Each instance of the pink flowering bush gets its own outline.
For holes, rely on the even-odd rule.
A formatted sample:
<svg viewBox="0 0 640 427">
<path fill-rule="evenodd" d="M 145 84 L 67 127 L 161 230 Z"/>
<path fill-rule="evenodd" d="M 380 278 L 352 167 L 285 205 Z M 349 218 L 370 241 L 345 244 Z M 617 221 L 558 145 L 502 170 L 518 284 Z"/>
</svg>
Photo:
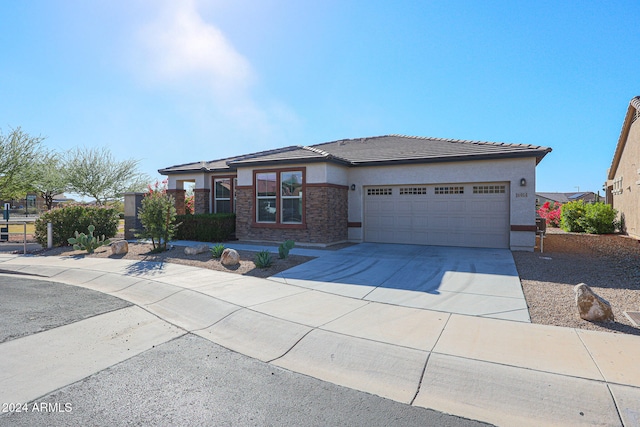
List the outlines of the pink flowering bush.
<svg viewBox="0 0 640 427">
<path fill-rule="evenodd" d="M 194 195 L 190 195 L 185 197 L 185 213 L 188 214 L 194 214 Z"/>
<path fill-rule="evenodd" d="M 537 212 L 540 217 L 546 220 L 546 225 L 557 228 L 560 226 L 561 214 L 561 204 L 551 203 L 547 200 L 540 208 Z"/>
</svg>

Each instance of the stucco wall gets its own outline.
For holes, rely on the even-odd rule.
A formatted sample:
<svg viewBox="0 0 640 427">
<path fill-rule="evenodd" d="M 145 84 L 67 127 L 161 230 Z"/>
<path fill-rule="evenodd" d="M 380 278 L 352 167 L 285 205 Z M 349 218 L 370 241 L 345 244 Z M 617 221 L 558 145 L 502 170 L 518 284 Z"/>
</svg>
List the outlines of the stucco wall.
<svg viewBox="0 0 640 427">
<path fill-rule="evenodd" d="M 639 210 L 640 202 L 640 120 L 636 120 L 631 126 L 625 146 L 621 155 L 621 159 L 615 175 L 614 180 L 622 178 L 622 190 L 621 194 L 612 194 L 613 206 L 619 213 L 624 215 L 626 230 L 629 235 L 636 238 L 640 238 L 640 214 Z"/>
<path fill-rule="evenodd" d="M 195 182 L 195 188 L 204 189 L 202 188 L 210 189 L 211 184 L 210 173 L 192 173 L 194 174 L 171 175 L 168 176 L 168 189 L 184 189 L 184 182 Z"/>
<path fill-rule="evenodd" d="M 363 186 L 374 185 L 458 183 L 485 182 L 508 182 L 510 189 L 510 225 L 535 226 L 535 158 L 522 158 L 501 160 L 441 163 L 422 165 L 409 165 L 349 168 L 348 185 L 355 184 L 355 191 L 349 191 L 349 222 L 364 223 L 363 206 L 364 201 Z M 510 244 L 512 250 L 532 250 L 535 245 L 535 232 L 525 231 L 511 231 Z M 349 227 L 349 240 L 362 241 L 362 228 Z M 527 183 L 523 188 L 519 183 L 523 177 Z"/>
<path fill-rule="evenodd" d="M 341 185 L 347 185 L 347 175 L 348 167 L 324 163 L 300 163 L 298 164 L 289 164 L 278 166 L 250 167 L 238 168 L 237 174 L 238 180 L 238 186 L 253 186 L 253 171 L 263 169 L 276 169 L 285 168 L 289 169 L 302 168 L 306 168 L 306 182 L 312 184 L 322 184 L 327 183 Z"/>
</svg>

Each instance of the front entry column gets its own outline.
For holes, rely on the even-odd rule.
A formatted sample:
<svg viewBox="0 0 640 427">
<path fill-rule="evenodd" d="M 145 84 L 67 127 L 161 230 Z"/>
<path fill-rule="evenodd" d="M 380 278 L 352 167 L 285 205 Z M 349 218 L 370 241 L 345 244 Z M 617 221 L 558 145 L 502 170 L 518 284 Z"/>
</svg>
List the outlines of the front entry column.
<svg viewBox="0 0 640 427">
<path fill-rule="evenodd" d="M 210 213 L 210 189 L 204 188 L 194 189 L 194 214 L 206 214 Z"/>
<path fill-rule="evenodd" d="M 175 198 L 175 203 L 176 213 L 179 215 L 185 215 L 185 197 L 186 191 L 183 189 L 168 189 L 167 194 L 171 195 Z"/>
</svg>

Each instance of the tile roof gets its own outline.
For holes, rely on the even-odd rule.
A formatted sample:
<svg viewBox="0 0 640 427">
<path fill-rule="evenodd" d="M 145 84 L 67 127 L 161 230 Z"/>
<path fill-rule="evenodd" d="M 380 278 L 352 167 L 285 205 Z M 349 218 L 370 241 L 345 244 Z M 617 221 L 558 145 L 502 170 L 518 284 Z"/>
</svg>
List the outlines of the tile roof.
<svg viewBox="0 0 640 427">
<path fill-rule="evenodd" d="M 326 161 L 352 166 L 443 162 L 448 161 L 477 160 L 522 157 L 536 157 L 538 163 L 552 148 L 539 146 L 450 139 L 408 136 L 393 134 L 389 135 L 354 139 L 346 139 L 309 146 L 293 146 L 215 161 L 194 163 L 169 167 L 158 171 L 163 174 L 191 171 L 217 171 L 234 169 L 241 166 Z"/>
<path fill-rule="evenodd" d="M 542 198 L 550 200 L 561 203 L 565 203 L 573 201 L 581 200 L 590 201 L 596 200 L 600 196 L 593 192 L 569 192 L 565 193 L 559 192 L 536 192 L 536 197 Z"/>
<path fill-rule="evenodd" d="M 621 132 L 616 147 L 610 168 L 609 169 L 607 179 L 609 180 L 613 180 L 615 176 L 628 136 L 631 126 L 640 114 L 640 96 L 633 97 L 629 103 L 629 104 L 622 127 Z"/>
</svg>

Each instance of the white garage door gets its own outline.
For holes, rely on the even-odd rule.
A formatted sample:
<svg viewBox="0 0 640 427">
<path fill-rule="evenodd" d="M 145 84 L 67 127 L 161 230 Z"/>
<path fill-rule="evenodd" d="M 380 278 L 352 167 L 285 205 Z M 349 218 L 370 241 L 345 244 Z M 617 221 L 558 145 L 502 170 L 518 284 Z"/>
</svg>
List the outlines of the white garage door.
<svg viewBox="0 0 640 427">
<path fill-rule="evenodd" d="M 509 187 L 507 183 L 474 183 L 466 184 L 410 185 L 364 187 L 365 208 L 364 217 L 364 240 L 370 242 L 416 244 L 432 245 L 501 248 L 508 248 L 510 231 L 509 210 Z"/>
</svg>

